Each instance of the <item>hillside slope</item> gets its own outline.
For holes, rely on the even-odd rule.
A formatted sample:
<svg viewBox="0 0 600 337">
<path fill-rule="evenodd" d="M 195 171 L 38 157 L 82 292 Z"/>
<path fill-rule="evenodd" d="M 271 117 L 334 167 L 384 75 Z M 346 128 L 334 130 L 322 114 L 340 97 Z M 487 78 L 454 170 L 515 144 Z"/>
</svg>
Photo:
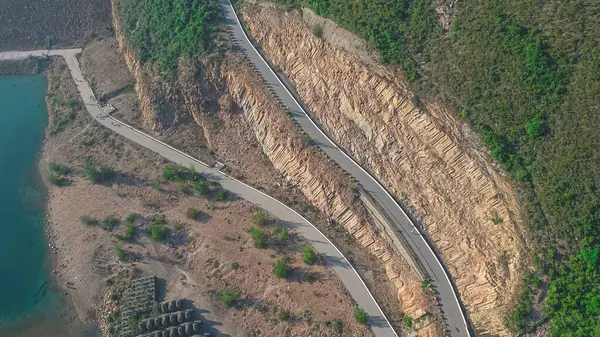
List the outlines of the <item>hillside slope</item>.
<svg viewBox="0 0 600 337">
<path fill-rule="evenodd" d="M 333 45 L 337 41 L 348 37 L 330 32 L 331 23 L 320 21 L 307 9 L 300 15 L 284 12 L 269 4 L 255 5 L 243 6 L 244 19 L 251 33 L 270 60 L 286 74 L 294 84 L 299 95 L 331 135 L 398 196 L 410 206 L 439 251 L 457 285 L 461 297 L 476 327 L 480 332 L 506 334 L 503 324 L 503 316 L 518 289 L 521 276 L 521 263 L 525 258 L 521 236 L 521 222 L 514 189 L 506 178 L 488 162 L 490 161 L 462 131 L 461 126 L 446 111 L 435 105 L 419 108 L 414 106 L 403 82 L 395 77 L 393 73 L 364 57 L 359 57 Z M 311 30 L 314 25 L 324 26 L 323 39 L 316 36 Z M 491 219 L 502 219 L 502 223 Z M 312 23 L 303 22 L 302 18 Z"/>
<path fill-rule="evenodd" d="M 415 96 L 412 100 L 417 106 L 429 101 L 436 101 L 457 116 L 467 119 L 472 129 L 478 132 L 497 160 L 518 183 L 523 214 L 535 242 L 533 264 L 525 275 L 522 294 L 513 312 L 507 315 L 507 325 L 514 333 L 533 330 L 537 321 L 548 315 L 552 320 L 550 335 L 591 336 L 600 324 L 597 319 L 600 285 L 600 274 L 595 272 L 599 262 L 597 248 L 599 233 L 596 225 L 600 220 L 599 159 L 600 93 L 599 59 L 600 3 L 588 0 L 574 2 L 521 0 L 494 1 L 374 0 L 277 0 L 290 8 L 310 8 L 320 15 L 331 19 L 368 41 L 380 61 L 400 70 Z M 543 310 L 535 303 L 542 299 L 540 289 L 550 289 Z"/>
</svg>

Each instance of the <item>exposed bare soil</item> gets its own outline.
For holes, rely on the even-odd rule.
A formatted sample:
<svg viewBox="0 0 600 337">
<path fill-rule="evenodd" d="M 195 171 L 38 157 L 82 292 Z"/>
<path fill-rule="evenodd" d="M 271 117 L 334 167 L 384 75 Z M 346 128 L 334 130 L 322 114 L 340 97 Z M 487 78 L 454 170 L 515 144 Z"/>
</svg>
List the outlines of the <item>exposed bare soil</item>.
<svg viewBox="0 0 600 337">
<path fill-rule="evenodd" d="M 80 319 L 86 322 L 99 320 L 101 328 L 106 332 L 108 315 L 113 314 L 115 303 L 111 298 L 116 286 L 107 286 L 107 279 L 115 282 L 133 270 L 138 274 L 154 274 L 167 283 L 165 298 L 187 297 L 202 311 L 213 331 L 234 336 L 256 335 L 271 336 L 333 336 L 338 334 L 326 322 L 341 320 L 345 333 L 352 336 L 370 336 L 370 330 L 353 322 L 354 305 L 334 273 L 324 265 L 306 266 L 300 261 L 300 251 L 304 242 L 292 231 L 287 241 L 279 241 L 274 231 L 278 220 L 270 219 L 264 229 L 269 238 L 267 249 L 255 249 L 247 229 L 251 225 L 253 207 L 247 202 L 236 200 L 218 203 L 192 196 L 181 191 L 176 184 L 161 183 L 161 192 L 151 186 L 160 179 L 165 161 L 156 155 L 102 129 L 79 107 L 72 108 L 56 103 L 78 98 L 74 84 L 62 59 L 56 59 L 46 71 L 49 79 L 48 106 L 50 117 L 48 135 L 40 165 L 43 177 L 48 177 L 48 163 L 53 161 L 66 164 L 73 169 L 70 187 L 49 187 L 48 227 L 52 248 L 55 252 L 57 282 L 72 299 Z M 119 71 L 118 66 L 112 67 L 96 63 L 97 68 L 87 68 L 97 54 L 110 52 L 111 40 L 98 40 L 86 49 L 81 59 L 84 71 L 99 92 L 109 92 L 131 81 L 128 73 Z M 104 185 L 93 185 L 82 177 L 83 159 L 93 157 L 99 164 L 111 167 L 117 172 L 114 178 Z M 166 243 L 154 243 L 149 240 L 147 229 L 158 214 L 164 215 L 172 234 Z M 226 286 L 238 290 L 242 300 L 233 309 L 226 309 L 218 301 L 215 294 Z M 130 213 L 138 214 L 135 223 L 135 239 L 131 242 L 120 242 L 114 235 L 123 233 L 123 219 Z M 289 257 L 293 271 L 287 280 L 276 279 L 271 270 L 276 259 L 284 256 Z M 122 224 L 111 230 L 104 229 L 100 221 L 110 215 L 120 218 Z M 113 99 L 123 102 L 123 106 L 136 106 L 135 95 L 124 93 Z M 197 221 L 186 219 L 185 212 L 189 206 L 201 210 L 203 214 Z M 127 253 L 127 260 L 121 263 L 116 257 L 115 245 L 121 245 Z M 302 282 L 302 272 L 312 271 L 318 278 L 313 282 Z M 95 225 L 85 226 L 80 219 L 84 215 L 100 220 Z M 281 322 L 276 318 L 279 311 L 289 312 L 289 321 Z"/>
</svg>

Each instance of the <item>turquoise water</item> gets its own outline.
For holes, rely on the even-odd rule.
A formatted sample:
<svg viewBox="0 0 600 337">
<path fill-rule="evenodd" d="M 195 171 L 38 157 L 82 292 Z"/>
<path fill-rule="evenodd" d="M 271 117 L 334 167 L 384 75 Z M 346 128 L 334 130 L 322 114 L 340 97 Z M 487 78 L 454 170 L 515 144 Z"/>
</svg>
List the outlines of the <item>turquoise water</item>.
<svg viewBox="0 0 600 337">
<path fill-rule="evenodd" d="M 40 185 L 37 173 L 38 153 L 44 138 L 44 130 L 47 124 L 47 114 L 44 99 L 47 83 L 46 79 L 41 75 L 0 77 L 0 259 L 0 327 L 24 318 L 30 318 L 38 313 L 51 311 L 59 296 L 49 288 L 49 273 L 51 266 L 47 244 L 43 231 L 45 194 Z"/>
</svg>

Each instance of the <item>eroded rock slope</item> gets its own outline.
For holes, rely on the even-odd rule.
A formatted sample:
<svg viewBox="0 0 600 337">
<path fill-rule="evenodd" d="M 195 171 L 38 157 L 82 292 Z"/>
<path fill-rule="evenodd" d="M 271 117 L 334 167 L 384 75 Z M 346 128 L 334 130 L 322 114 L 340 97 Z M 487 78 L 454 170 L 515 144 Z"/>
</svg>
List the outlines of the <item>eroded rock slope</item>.
<svg viewBox="0 0 600 337">
<path fill-rule="evenodd" d="M 437 248 L 454 279 L 472 320 L 480 332 L 506 335 L 503 319 L 518 288 L 521 277 L 521 263 L 525 258 L 516 193 L 509 181 L 495 166 L 476 141 L 470 138 L 468 129 L 444 110 L 432 103 L 420 109 L 411 104 L 411 96 L 401 78 L 391 70 L 374 62 L 368 51 L 356 50 L 356 38 L 347 39 L 350 34 L 341 31 L 330 22 L 316 16 L 306 8 L 301 14 L 294 12 L 285 12 L 270 4 L 246 4 L 242 11 L 244 20 L 253 36 L 271 62 L 293 82 L 300 97 L 333 137 L 363 165 L 372 171 L 398 197 L 408 203 Z M 323 37 L 317 37 L 312 32 L 316 24 L 323 26 Z"/>
</svg>

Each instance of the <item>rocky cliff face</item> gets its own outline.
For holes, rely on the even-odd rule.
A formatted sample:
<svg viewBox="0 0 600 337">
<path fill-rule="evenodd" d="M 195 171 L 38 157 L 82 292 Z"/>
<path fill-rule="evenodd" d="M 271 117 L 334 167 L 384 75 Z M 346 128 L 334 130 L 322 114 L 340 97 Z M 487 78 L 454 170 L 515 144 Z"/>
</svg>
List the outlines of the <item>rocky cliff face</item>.
<svg viewBox="0 0 600 337">
<path fill-rule="evenodd" d="M 298 187 L 309 200 L 328 216 L 334 219 L 351 233 L 362 246 L 366 248 L 383 263 L 389 278 L 396 286 L 405 313 L 414 316 L 418 311 L 426 306 L 426 301 L 420 288 L 420 282 L 408 265 L 393 254 L 389 244 L 381 237 L 360 200 L 352 190 L 353 182 L 322 153 L 316 149 L 306 145 L 302 134 L 291 118 L 287 116 L 256 75 L 239 56 L 229 55 L 221 65 L 221 76 L 226 79 L 228 91 L 244 112 L 259 141 L 262 145 L 265 153 L 276 168 L 284 174 L 288 180 Z"/>
<path fill-rule="evenodd" d="M 172 120 L 183 114 L 190 114 L 204 133 L 206 140 L 211 144 L 211 125 L 205 118 L 210 115 L 243 113 L 245 124 L 239 126 L 240 130 L 248 128 L 253 132 L 265 155 L 288 182 L 297 187 L 311 203 L 350 232 L 358 242 L 377 258 L 385 268 L 388 277 L 397 288 L 397 297 L 405 314 L 415 317 L 421 315 L 428 305 L 428 301 L 421 288 L 421 282 L 407 264 L 393 253 L 392 249 L 376 228 L 353 188 L 353 182 L 323 154 L 317 149 L 306 144 L 303 133 L 286 114 L 255 73 L 238 53 L 229 53 L 217 58 L 207 58 L 202 61 L 202 71 L 199 76 L 185 67 L 185 62 L 180 62 L 180 71 L 176 83 L 168 85 L 152 75 L 152 70 L 140 65 L 122 37 L 117 20 L 114 20 L 117 37 L 128 66 L 136 79 L 143 120 L 150 129 L 157 131 L 168 129 Z M 170 112 L 164 106 L 171 103 L 176 111 Z M 118 13 L 113 11 L 113 16 L 118 19 Z M 431 326 L 426 331 L 433 331 Z M 221 116 L 226 119 L 231 117 Z"/>
<path fill-rule="evenodd" d="M 270 3 L 244 5 L 243 18 L 251 33 L 272 63 L 281 69 L 295 85 L 299 95 L 333 137 L 363 165 L 372 171 L 400 200 L 406 200 L 437 248 L 454 279 L 472 320 L 480 332 L 502 335 L 507 335 L 502 321 L 521 280 L 521 264 L 526 258 L 515 190 L 469 133 L 468 129 L 447 112 L 434 104 L 418 109 L 410 102 L 410 95 L 401 79 L 390 70 L 372 61 L 367 52 L 354 52 L 356 39 L 346 39 L 349 33 L 337 34 L 335 25 L 316 16 L 306 8 L 302 14 L 295 12 L 285 13 Z M 317 23 L 323 27 L 323 39 L 314 35 L 311 30 Z"/>
</svg>

